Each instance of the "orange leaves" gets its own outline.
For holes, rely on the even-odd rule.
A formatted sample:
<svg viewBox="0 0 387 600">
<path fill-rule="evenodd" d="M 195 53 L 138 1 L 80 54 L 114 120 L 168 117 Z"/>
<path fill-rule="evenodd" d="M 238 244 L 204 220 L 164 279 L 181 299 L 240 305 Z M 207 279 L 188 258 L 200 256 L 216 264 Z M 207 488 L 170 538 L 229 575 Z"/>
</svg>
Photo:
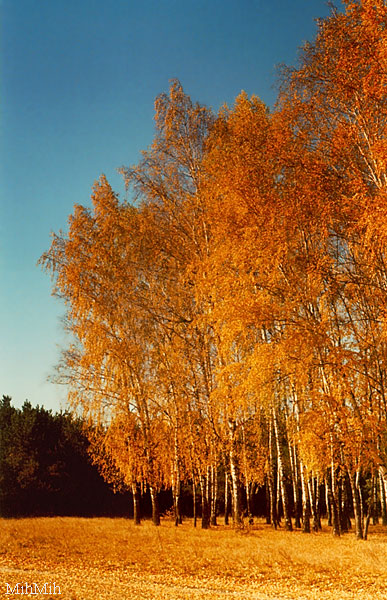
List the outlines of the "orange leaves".
<svg viewBox="0 0 387 600">
<path fill-rule="evenodd" d="M 104 176 L 93 186 L 92 209 L 75 206 L 68 235 L 54 236 L 50 251 L 42 257 L 69 309 L 68 323 L 80 346 L 66 358 L 73 385 L 90 413 L 100 414 L 107 405 L 113 423 L 121 414 L 134 419 L 141 435 L 130 433 L 148 458 L 146 479 L 167 480 L 167 462 L 175 461 L 172 471 L 202 468 L 227 440 L 227 420 L 231 418 L 237 437 L 243 430 L 252 438 L 260 433 L 246 424 L 276 406 L 299 415 L 300 446 L 306 463 L 316 470 L 320 451 L 322 466 L 326 466 L 326 443 L 335 444 L 335 460 L 367 462 L 365 446 L 375 447 L 378 430 L 374 415 L 385 425 L 386 363 L 386 185 L 386 46 L 387 8 L 384 0 L 346 2 L 346 13 L 335 12 L 320 24 L 316 40 L 304 46 L 299 67 L 285 72 L 278 105 L 272 114 L 257 97 L 240 93 L 233 107 L 223 106 L 216 118 L 207 108 L 193 103 L 177 80 L 155 102 L 156 137 L 137 165 L 121 169 L 127 186 L 135 191 L 138 207 L 120 203 Z M 321 436 L 307 431 L 313 420 Z M 163 475 L 148 474 L 155 463 Z M 113 428 L 116 436 L 125 437 L 120 428 Z"/>
<path fill-rule="evenodd" d="M 303 413 L 300 419 L 299 430 L 296 440 L 300 458 L 308 470 L 320 474 L 324 476 L 327 468 L 329 467 L 331 458 L 329 450 L 329 446 L 331 438 L 330 431 L 325 417 L 322 411 L 312 409 Z"/>
</svg>

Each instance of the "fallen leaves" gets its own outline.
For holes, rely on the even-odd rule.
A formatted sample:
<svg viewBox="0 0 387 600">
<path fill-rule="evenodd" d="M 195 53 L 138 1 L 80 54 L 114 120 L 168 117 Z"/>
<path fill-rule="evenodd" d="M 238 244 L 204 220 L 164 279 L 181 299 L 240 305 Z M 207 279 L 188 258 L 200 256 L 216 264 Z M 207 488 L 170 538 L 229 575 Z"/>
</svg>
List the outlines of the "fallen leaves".
<svg viewBox="0 0 387 600">
<path fill-rule="evenodd" d="M 219 527 L 209 530 L 193 529 L 191 520 L 176 529 L 170 521 L 163 520 L 158 530 L 148 521 L 138 528 L 126 519 L 41 518 L 37 519 L 2 520 L 0 530 L 0 598 L 12 598 L 6 592 L 6 583 L 13 587 L 18 582 L 36 583 L 40 586 L 52 582 L 61 588 L 61 596 L 52 596 L 67 600 L 116 600 L 125 598 L 144 600 L 188 600 L 206 598 L 213 600 L 237 599 L 242 600 L 314 600 L 354 600 L 381 600 L 387 596 L 387 555 L 386 534 L 381 527 L 373 527 L 368 543 L 358 542 L 350 535 L 334 541 L 326 527 L 324 533 L 314 536 L 305 536 L 299 532 L 273 531 L 262 523 L 244 537 L 229 528 Z M 47 595 L 27 595 L 25 597 L 48 599 Z"/>
</svg>

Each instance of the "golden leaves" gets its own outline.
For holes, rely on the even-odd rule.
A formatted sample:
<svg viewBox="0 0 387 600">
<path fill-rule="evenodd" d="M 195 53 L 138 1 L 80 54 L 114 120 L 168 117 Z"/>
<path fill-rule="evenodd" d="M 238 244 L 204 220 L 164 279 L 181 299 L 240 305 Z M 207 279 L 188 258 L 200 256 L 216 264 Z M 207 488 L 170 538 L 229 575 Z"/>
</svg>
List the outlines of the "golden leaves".
<svg viewBox="0 0 387 600">
<path fill-rule="evenodd" d="M 75 206 L 67 236 L 57 235 L 42 261 L 54 275 L 57 292 L 67 301 L 69 327 L 80 345 L 67 361 L 73 384 L 87 411 L 100 415 L 104 408 L 110 416 L 112 439 L 130 439 L 149 463 L 145 479 L 152 479 L 150 464 L 165 472 L 158 481 L 167 481 L 172 459 L 183 476 L 227 444 L 227 419 L 232 419 L 239 436 L 250 419 L 258 421 L 263 432 L 268 425 L 258 417 L 274 404 L 282 409 L 283 422 L 298 414 L 299 448 L 309 465 L 326 467 L 326 431 L 333 437 L 337 461 L 377 464 L 377 447 L 378 423 L 386 424 L 387 416 L 384 400 L 386 392 L 386 207 L 386 3 L 365 1 L 347 2 L 345 14 L 334 12 L 320 25 L 316 40 L 304 47 L 299 68 L 287 71 L 276 110 L 271 114 L 257 97 L 240 94 L 231 108 L 224 106 L 216 117 L 204 107 L 191 102 L 178 81 L 172 81 L 168 94 L 161 94 L 155 101 L 156 134 L 152 144 L 137 165 L 121 169 L 127 185 L 132 187 L 139 202 L 137 207 L 120 203 L 104 176 L 93 186 L 92 209 Z M 260 452 L 259 432 L 252 427 L 250 434 Z M 307 432 L 313 417 L 320 436 Z M 117 455 L 125 456 L 124 447 L 112 446 Z M 133 414 L 137 429 L 130 429 Z"/>
<path fill-rule="evenodd" d="M 141 527 L 136 527 L 126 519 L 105 519 L 45 518 L 33 519 L 3 520 L 0 534 L 2 591 L 6 590 L 5 581 L 14 587 L 17 582 L 55 582 L 59 585 L 62 599 L 92 600 L 97 597 L 115 600 L 125 597 L 150 599 L 159 598 L 199 599 L 206 597 L 215 600 L 236 597 L 248 600 L 286 598 L 323 599 L 333 600 L 337 598 L 367 600 L 371 597 L 380 600 L 385 598 L 387 587 L 385 567 L 387 557 L 385 539 L 380 526 L 372 526 L 372 536 L 359 553 L 359 542 L 349 535 L 334 541 L 324 522 L 322 533 L 306 538 L 301 534 L 293 533 L 290 541 L 289 533 L 282 530 L 274 531 L 261 520 L 252 529 L 235 531 L 223 527 L 205 531 L 193 528 L 189 521 L 177 529 L 165 519 L 157 530 L 145 521 Z M 41 594 L 32 597 L 48 597 Z"/>
</svg>

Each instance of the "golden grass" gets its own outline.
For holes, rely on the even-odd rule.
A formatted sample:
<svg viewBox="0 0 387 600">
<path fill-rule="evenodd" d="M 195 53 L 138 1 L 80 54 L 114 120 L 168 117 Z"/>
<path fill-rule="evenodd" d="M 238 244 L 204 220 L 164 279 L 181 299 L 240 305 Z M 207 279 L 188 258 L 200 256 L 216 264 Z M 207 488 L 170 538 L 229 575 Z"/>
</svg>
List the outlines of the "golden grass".
<svg viewBox="0 0 387 600">
<path fill-rule="evenodd" d="M 6 595 L 6 582 L 13 589 L 17 582 L 42 585 L 46 582 L 59 586 L 62 594 L 51 597 L 66 600 L 166 600 L 233 599 L 238 600 L 263 599 L 376 600 L 387 598 L 387 533 L 381 526 L 372 527 L 368 542 L 357 541 L 351 533 L 339 539 L 333 538 L 326 527 L 319 534 L 305 535 L 300 532 L 275 531 L 261 522 L 252 529 L 235 531 L 229 528 L 220 527 L 205 531 L 193 528 L 191 520 L 176 528 L 171 521 L 163 520 L 159 529 L 145 521 L 139 528 L 126 519 L 41 518 L 37 519 L 0 520 L 0 598 L 50 598 L 50 595 Z"/>
</svg>

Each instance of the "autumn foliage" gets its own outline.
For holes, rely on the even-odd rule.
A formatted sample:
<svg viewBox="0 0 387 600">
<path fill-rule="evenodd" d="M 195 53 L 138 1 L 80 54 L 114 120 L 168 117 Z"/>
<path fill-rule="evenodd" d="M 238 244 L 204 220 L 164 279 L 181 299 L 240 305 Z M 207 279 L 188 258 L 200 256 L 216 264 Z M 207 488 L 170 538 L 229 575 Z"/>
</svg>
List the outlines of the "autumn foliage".
<svg viewBox="0 0 387 600">
<path fill-rule="evenodd" d="M 387 10 L 385 0 L 356 0 L 319 23 L 316 40 L 303 46 L 298 67 L 282 71 L 278 103 L 272 112 L 257 98 L 241 93 L 233 107 L 223 106 L 217 115 L 190 100 L 177 80 L 155 101 L 155 139 L 136 166 L 120 168 L 133 201 L 120 202 L 104 176 L 94 185 L 91 208 L 75 206 L 67 234 L 54 235 L 51 248 L 40 260 L 54 277 L 54 290 L 67 305 L 67 324 L 75 342 L 64 354 L 58 376 L 70 384 L 70 404 L 102 429 L 98 444 L 104 448 L 100 461 L 105 471 L 107 455 L 136 495 L 146 485 L 151 491 L 154 523 L 160 523 L 156 496 L 163 486 L 173 490 L 176 525 L 180 521 L 179 500 L 182 481 L 200 494 L 202 527 L 216 523 L 219 480 L 224 486 L 226 519 L 229 489 L 235 525 L 241 522 L 243 509 L 251 513 L 251 496 L 258 486 L 266 486 L 270 521 L 276 528 L 282 516 L 287 529 L 319 530 L 323 507 L 337 536 L 348 528 L 353 516 L 357 538 L 366 537 L 369 521 L 381 514 L 386 524 L 387 466 L 387 312 L 386 228 Z"/>
</svg>

